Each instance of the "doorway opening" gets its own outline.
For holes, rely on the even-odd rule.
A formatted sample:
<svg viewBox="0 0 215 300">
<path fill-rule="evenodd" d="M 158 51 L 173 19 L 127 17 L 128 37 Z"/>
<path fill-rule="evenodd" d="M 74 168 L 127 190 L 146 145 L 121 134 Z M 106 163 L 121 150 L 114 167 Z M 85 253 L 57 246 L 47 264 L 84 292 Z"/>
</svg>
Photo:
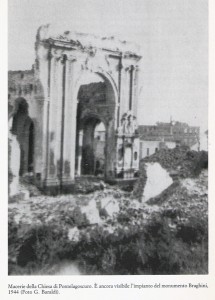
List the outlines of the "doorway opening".
<svg viewBox="0 0 215 300">
<path fill-rule="evenodd" d="M 78 142 L 76 145 L 77 150 L 76 150 L 79 155 L 76 156 L 76 175 L 92 175 L 100 177 L 104 177 L 105 171 L 106 144 L 106 131 L 104 123 L 95 117 L 89 117 L 83 124 L 82 129 L 78 131 L 78 135 L 77 138 Z"/>
<path fill-rule="evenodd" d="M 91 78 L 91 72 L 85 79 L 85 81 L 80 85 L 77 97 L 78 98 L 76 132 L 76 157 L 75 172 L 76 176 L 87 175 L 91 175 L 106 178 L 114 175 L 115 157 L 115 120 L 116 122 L 115 113 L 115 96 L 113 88 L 110 82 L 104 77 L 101 76 L 95 72 Z"/>
</svg>

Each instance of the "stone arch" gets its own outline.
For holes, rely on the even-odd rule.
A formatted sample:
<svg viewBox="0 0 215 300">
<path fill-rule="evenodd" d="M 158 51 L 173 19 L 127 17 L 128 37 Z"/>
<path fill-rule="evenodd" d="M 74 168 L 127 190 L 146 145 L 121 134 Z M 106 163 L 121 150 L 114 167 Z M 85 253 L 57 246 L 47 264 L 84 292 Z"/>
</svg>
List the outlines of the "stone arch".
<svg viewBox="0 0 215 300">
<path fill-rule="evenodd" d="M 117 85 L 115 81 L 109 72 L 106 71 L 99 67 L 98 67 L 93 70 L 90 70 L 86 68 L 84 68 L 80 71 L 78 77 L 77 75 L 77 79 L 75 83 L 75 94 L 79 93 L 78 92 L 79 87 L 80 87 L 83 76 L 84 76 L 88 73 L 89 74 L 96 74 L 101 77 L 105 80 L 105 79 L 109 81 L 114 91 L 116 98 L 117 99 L 118 94 L 118 90 Z"/>
<path fill-rule="evenodd" d="M 96 72 L 95 74 L 102 79 L 102 82 L 94 82 L 87 84 L 82 84 L 84 80 L 80 77 L 76 84 L 75 94 L 77 95 L 77 113 L 76 136 L 76 172 L 79 164 L 79 171 L 75 173 L 79 175 L 86 173 L 83 167 L 83 162 L 87 160 L 87 164 L 91 164 L 90 159 L 86 159 L 85 154 L 85 147 L 89 146 L 88 153 L 92 152 L 92 137 L 95 127 L 98 122 L 102 122 L 105 126 L 105 153 L 104 174 L 105 178 L 112 177 L 114 176 L 114 166 L 116 157 L 115 154 L 115 132 L 117 124 L 117 91 L 113 84 L 109 80 L 109 79 L 102 74 Z M 88 145 L 86 145 L 85 134 L 85 125 L 87 121 L 88 131 L 91 136 L 88 140 Z M 88 95 L 90 100 L 84 100 L 84 90 L 88 91 L 88 87 L 93 95 L 91 99 L 90 91 Z M 94 157 L 92 153 L 91 157 L 92 159 L 92 166 L 94 163 Z M 94 89 L 98 88 L 97 93 L 94 93 Z M 88 168 L 92 170 L 93 166 Z M 79 149 L 82 147 L 83 151 Z M 79 163 L 81 159 L 82 163 Z M 90 171 L 89 173 L 95 173 Z M 88 73 L 88 71 L 84 71 Z"/>
<path fill-rule="evenodd" d="M 115 104 L 114 119 L 115 120 L 114 125 L 115 130 L 117 127 L 117 118 L 118 98 L 118 90 L 117 85 L 110 73 L 105 71 L 99 67 L 94 70 L 90 70 L 86 69 L 82 70 L 81 71 L 77 77 L 77 79 L 74 86 L 74 98 L 77 99 L 77 103 L 78 101 L 78 95 L 81 85 L 83 85 L 83 78 L 88 74 L 92 74 L 96 75 L 102 79 L 106 84 L 111 91 L 112 89 L 113 95 L 113 100 Z"/>
</svg>

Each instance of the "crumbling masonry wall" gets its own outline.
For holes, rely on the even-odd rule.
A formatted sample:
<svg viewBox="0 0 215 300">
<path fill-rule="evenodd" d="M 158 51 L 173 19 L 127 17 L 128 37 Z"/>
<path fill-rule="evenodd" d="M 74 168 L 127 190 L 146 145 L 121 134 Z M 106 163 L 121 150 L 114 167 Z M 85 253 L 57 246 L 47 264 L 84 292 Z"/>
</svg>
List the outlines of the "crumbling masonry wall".
<svg viewBox="0 0 215 300">
<path fill-rule="evenodd" d="M 20 144 L 28 148 L 28 137 L 26 137 L 26 132 L 30 129 L 26 127 L 33 126 L 33 141 L 29 141 L 33 143 L 33 160 L 32 171 L 35 177 L 35 181 L 40 178 L 41 174 L 42 164 L 42 137 L 43 133 L 42 118 L 41 119 L 44 104 L 44 100 L 43 89 L 40 83 L 39 79 L 36 78 L 34 69 L 30 70 L 22 71 L 9 71 L 8 76 L 8 91 L 9 119 L 13 118 L 9 129 L 17 138 L 19 143 Z M 20 110 L 23 111 L 22 105 L 24 105 L 27 112 L 19 114 Z M 24 171 L 29 171 L 26 166 Z M 25 167 L 22 164 L 21 168 Z M 26 152 L 29 150 L 25 148 Z"/>
</svg>

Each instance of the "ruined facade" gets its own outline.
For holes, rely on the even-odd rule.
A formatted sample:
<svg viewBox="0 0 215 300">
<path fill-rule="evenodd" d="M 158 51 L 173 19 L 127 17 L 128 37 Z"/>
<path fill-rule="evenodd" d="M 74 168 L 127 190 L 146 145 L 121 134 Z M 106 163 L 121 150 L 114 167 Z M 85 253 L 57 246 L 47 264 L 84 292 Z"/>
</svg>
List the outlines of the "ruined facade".
<svg viewBox="0 0 215 300">
<path fill-rule="evenodd" d="M 136 120 L 138 95 L 138 63 L 141 57 L 133 51 L 133 46 L 125 42 L 117 41 L 113 38 L 100 38 L 83 34 L 76 34 L 68 31 L 61 33 L 54 32 L 49 25 L 39 28 L 35 44 L 36 54 L 35 63 L 31 71 L 9 71 L 9 94 L 10 132 L 15 135 L 20 147 L 20 176 L 31 173 L 37 186 L 46 190 L 50 189 L 58 191 L 69 190 L 74 183 L 76 176 L 89 175 L 96 175 L 98 171 L 107 180 L 128 179 L 137 176 L 139 165 L 139 139 Z M 95 128 L 103 123 L 104 133 L 103 150 L 95 150 Z M 96 153 L 100 153 L 98 158 Z M 103 152 L 103 161 L 101 157 Z"/>
</svg>

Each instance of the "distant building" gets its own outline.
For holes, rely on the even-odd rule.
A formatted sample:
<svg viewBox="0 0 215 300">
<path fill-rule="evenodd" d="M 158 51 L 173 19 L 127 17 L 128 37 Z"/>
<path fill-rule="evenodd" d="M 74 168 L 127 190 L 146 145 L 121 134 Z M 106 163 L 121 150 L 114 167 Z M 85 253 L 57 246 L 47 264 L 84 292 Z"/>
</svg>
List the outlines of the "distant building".
<svg viewBox="0 0 215 300">
<path fill-rule="evenodd" d="M 139 125 L 140 143 L 140 159 L 153 154 L 157 151 L 162 148 L 171 148 L 169 149 L 175 148 L 176 145 L 184 145 L 194 149 L 198 151 L 200 148 L 200 127 L 189 126 L 187 123 L 184 123 L 172 121 L 168 123 L 159 122 L 155 125 Z"/>
</svg>

